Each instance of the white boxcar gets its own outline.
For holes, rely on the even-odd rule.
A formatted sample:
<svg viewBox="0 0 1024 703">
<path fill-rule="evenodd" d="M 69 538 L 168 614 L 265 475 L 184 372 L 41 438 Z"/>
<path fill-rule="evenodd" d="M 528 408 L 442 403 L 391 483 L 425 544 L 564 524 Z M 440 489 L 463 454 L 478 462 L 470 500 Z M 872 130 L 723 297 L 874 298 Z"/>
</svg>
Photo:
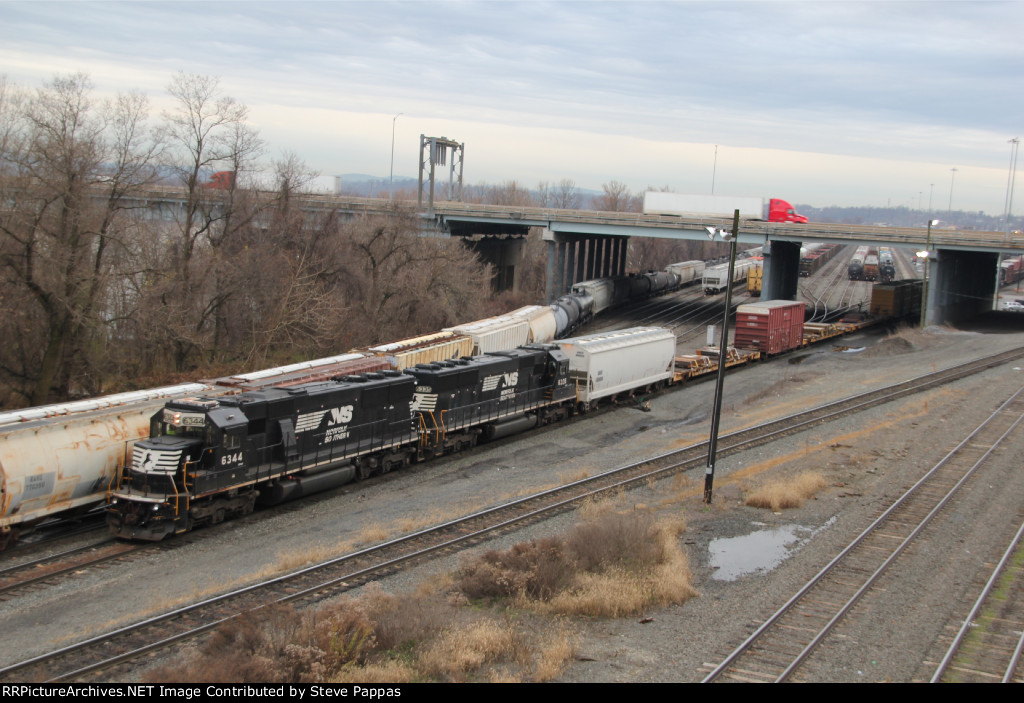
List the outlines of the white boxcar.
<svg viewBox="0 0 1024 703">
<path fill-rule="evenodd" d="M 474 355 L 498 351 L 511 350 L 528 343 L 530 331 L 530 323 L 525 319 L 517 319 L 506 316 L 501 316 L 463 324 L 458 326 L 443 329 L 447 332 L 453 332 L 471 337 L 474 342 Z"/>
<path fill-rule="evenodd" d="M 679 285 L 683 286 L 702 278 L 705 270 L 705 261 L 693 260 L 671 264 L 665 268 L 668 272 L 676 274 L 680 278 Z"/>
<path fill-rule="evenodd" d="M 637 327 L 564 340 L 555 343 L 569 356 L 571 381 L 575 383 L 578 402 L 587 403 L 622 392 L 665 381 L 673 377 L 673 364 L 676 351 L 676 336 L 668 329 L 652 327 Z"/>
</svg>

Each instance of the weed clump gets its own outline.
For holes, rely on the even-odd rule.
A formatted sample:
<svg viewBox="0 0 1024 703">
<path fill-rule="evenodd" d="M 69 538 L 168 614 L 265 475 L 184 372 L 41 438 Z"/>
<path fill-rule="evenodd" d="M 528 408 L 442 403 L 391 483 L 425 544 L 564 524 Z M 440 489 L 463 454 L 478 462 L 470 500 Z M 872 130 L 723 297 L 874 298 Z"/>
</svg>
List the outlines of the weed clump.
<svg viewBox="0 0 1024 703">
<path fill-rule="evenodd" d="M 617 617 L 636 614 L 648 606 L 682 602 L 697 594 L 691 583 L 688 562 L 676 539 L 683 529 L 682 522 L 657 523 L 647 514 L 606 513 L 575 527 L 565 538 L 546 538 L 516 545 L 502 552 L 488 551 L 464 563 L 455 575 L 455 586 L 469 599 L 509 599 L 516 605 L 544 613 Z"/>
<path fill-rule="evenodd" d="M 746 497 L 744 503 L 752 507 L 768 508 L 776 512 L 784 509 L 800 507 L 804 501 L 812 497 L 827 485 L 822 475 L 817 472 L 806 472 L 792 478 L 769 483 L 757 489 Z"/>
</svg>

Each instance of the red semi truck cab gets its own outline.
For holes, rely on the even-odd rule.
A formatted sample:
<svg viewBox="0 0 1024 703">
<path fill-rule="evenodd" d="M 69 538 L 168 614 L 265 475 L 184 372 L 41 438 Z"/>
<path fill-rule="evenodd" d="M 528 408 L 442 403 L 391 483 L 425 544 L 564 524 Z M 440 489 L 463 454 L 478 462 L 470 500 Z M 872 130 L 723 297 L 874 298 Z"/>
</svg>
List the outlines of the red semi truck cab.
<svg viewBox="0 0 1024 703">
<path fill-rule="evenodd" d="M 793 206 L 785 200 L 772 198 L 769 203 L 768 221 L 773 222 L 783 222 L 804 223 L 808 223 L 808 218 L 796 212 Z"/>
</svg>

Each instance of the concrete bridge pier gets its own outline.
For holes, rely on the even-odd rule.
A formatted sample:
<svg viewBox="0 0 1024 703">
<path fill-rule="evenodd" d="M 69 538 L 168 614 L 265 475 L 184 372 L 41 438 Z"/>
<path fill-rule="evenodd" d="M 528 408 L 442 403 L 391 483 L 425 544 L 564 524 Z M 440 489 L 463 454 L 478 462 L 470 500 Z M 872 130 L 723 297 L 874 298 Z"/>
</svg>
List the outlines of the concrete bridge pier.
<svg viewBox="0 0 1024 703">
<path fill-rule="evenodd" d="M 496 272 L 492 284 L 495 290 L 519 290 L 519 266 L 522 262 L 525 245 L 524 237 L 509 237 L 487 236 L 471 244 L 472 248 L 479 253 L 482 259 L 493 266 Z"/>
<path fill-rule="evenodd" d="M 973 318 L 979 314 L 990 310 L 996 291 L 999 253 L 990 252 L 936 249 L 936 253 L 929 265 L 929 280 L 925 316 L 926 324 L 956 323 Z"/>
<path fill-rule="evenodd" d="M 764 247 L 763 275 L 761 300 L 795 300 L 798 292 L 801 242 L 773 241 Z"/>
<path fill-rule="evenodd" d="M 590 279 L 621 275 L 625 273 L 628 237 L 561 233 L 545 228 L 541 237 L 547 244 L 547 270 L 545 292 L 545 299 L 549 302 L 568 292 L 574 283 Z"/>
</svg>

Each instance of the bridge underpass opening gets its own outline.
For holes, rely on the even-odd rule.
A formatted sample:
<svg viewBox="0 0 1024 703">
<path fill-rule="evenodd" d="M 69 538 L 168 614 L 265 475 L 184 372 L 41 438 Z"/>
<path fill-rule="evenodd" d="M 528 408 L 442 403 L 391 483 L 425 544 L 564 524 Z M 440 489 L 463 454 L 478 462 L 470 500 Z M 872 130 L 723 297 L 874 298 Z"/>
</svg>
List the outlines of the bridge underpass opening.
<svg viewBox="0 0 1024 703">
<path fill-rule="evenodd" d="M 944 249 L 936 249 L 936 254 L 930 265 L 928 289 L 925 319 L 926 324 L 956 323 L 970 320 L 982 313 L 991 310 L 996 293 L 999 255 L 993 252 L 968 251 Z"/>
<path fill-rule="evenodd" d="M 465 245 L 477 253 L 484 262 L 490 264 L 494 269 L 495 273 L 492 279 L 492 290 L 497 291 L 516 291 L 520 290 L 521 266 L 526 244 L 525 237 L 512 235 L 513 236 L 486 236 L 478 240 L 464 240 Z"/>
<path fill-rule="evenodd" d="M 545 298 L 549 303 L 570 290 L 573 284 L 581 281 L 625 274 L 629 237 L 621 236 L 574 234 L 560 233 L 545 229 L 541 237 L 547 243 L 547 256 Z"/>
</svg>

